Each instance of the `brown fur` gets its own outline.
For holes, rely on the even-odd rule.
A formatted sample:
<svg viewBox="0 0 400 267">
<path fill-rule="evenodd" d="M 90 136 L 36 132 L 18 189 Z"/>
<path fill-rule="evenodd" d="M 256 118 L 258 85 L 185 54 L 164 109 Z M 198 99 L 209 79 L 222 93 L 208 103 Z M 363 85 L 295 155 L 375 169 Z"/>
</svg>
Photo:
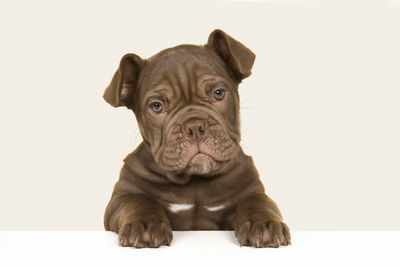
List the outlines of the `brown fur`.
<svg viewBox="0 0 400 267">
<path fill-rule="evenodd" d="M 284 224 L 279 210 L 275 203 L 265 195 L 265 191 L 251 157 L 244 154 L 239 144 L 240 140 L 239 105 L 238 85 L 242 80 L 250 75 L 255 56 L 249 49 L 220 30 L 214 30 L 205 46 L 183 45 L 164 50 L 145 61 L 135 54 L 124 55 L 119 67 L 104 95 L 105 100 L 113 106 L 126 106 L 134 112 L 144 141 L 136 150 L 126 157 L 117 183 L 105 214 L 104 223 L 106 229 L 118 233 L 121 246 L 148 247 L 157 247 L 170 244 L 173 230 L 234 230 L 240 245 L 250 245 L 258 247 L 276 247 L 290 244 L 290 233 L 288 227 Z M 162 104 L 162 112 L 154 112 L 151 107 L 155 101 Z M 224 96 L 221 100 L 212 96 L 216 90 L 224 90 Z M 186 208 L 179 211 L 173 208 L 174 204 Z"/>
</svg>

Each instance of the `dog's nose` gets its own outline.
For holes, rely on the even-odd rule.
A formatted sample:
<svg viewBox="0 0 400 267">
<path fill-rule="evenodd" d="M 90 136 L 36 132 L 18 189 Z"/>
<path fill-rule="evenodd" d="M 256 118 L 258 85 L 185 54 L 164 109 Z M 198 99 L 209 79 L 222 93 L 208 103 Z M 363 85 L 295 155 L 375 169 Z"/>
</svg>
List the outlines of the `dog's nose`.
<svg viewBox="0 0 400 267">
<path fill-rule="evenodd" d="M 187 121 L 186 121 L 183 126 L 183 130 L 186 137 L 190 140 L 194 142 L 199 142 L 205 137 L 207 128 L 205 123 L 204 120 L 198 119 L 191 119 Z"/>
</svg>

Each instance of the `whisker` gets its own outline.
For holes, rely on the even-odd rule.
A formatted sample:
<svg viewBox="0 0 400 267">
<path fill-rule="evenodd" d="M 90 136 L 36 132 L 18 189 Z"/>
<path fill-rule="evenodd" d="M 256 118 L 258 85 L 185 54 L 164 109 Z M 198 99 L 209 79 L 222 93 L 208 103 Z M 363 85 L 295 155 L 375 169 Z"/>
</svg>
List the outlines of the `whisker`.
<svg viewBox="0 0 400 267">
<path fill-rule="evenodd" d="M 252 129 L 252 125 L 250 125 L 248 126 L 241 131 L 242 134 L 247 132 L 251 127 Z"/>
<path fill-rule="evenodd" d="M 138 136 L 140 140 L 140 138 L 139 134 L 140 134 L 139 128 L 138 129 L 137 127 L 131 135 L 131 139 L 130 141 L 133 146 L 137 146 L 138 144 Z M 133 140 L 133 144 L 132 142 Z"/>
<path fill-rule="evenodd" d="M 243 104 L 249 100 L 250 96 L 247 96 L 243 101 L 241 98 L 240 105 L 241 107 L 242 105 Z"/>
<path fill-rule="evenodd" d="M 254 154 L 252 150 L 251 148 L 250 150 L 250 147 L 246 145 L 242 140 L 240 143 L 240 144 L 244 150 L 248 152 L 248 154 Z"/>
</svg>

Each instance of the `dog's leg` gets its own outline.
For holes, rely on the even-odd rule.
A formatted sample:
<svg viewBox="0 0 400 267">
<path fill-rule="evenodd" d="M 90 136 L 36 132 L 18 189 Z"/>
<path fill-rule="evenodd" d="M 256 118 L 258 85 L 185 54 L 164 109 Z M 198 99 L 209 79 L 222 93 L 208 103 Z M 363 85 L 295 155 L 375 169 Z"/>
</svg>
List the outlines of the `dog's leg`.
<svg viewBox="0 0 400 267">
<path fill-rule="evenodd" d="M 119 237 L 120 246 L 147 247 L 158 247 L 161 245 L 167 245 L 169 246 L 172 240 L 172 230 L 164 209 L 158 202 L 142 194 L 130 194 L 126 195 L 113 195 L 106 209 L 104 221 L 105 229 L 111 231 L 118 233 Z"/>
<path fill-rule="evenodd" d="M 290 245 L 290 232 L 288 226 L 284 223 L 283 223 L 281 214 L 277 206 L 269 197 L 264 194 L 256 194 L 247 197 L 240 201 L 236 210 L 233 224 L 236 236 L 241 246 L 244 245 L 249 245 L 257 247 L 278 247 L 281 245 Z"/>
</svg>

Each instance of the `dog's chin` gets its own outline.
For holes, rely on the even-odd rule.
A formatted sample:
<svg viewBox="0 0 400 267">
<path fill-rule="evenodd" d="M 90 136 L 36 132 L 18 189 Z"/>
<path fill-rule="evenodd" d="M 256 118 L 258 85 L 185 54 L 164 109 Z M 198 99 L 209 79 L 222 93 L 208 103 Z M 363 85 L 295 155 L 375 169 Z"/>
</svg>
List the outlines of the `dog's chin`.
<svg viewBox="0 0 400 267">
<path fill-rule="evenodd" d="M 189 162 L 185 171 L 187 174 L 192 175 L 202 175 L 206 176 L 210 174 L 217 169 L 217 162 L 210 156 L 206 154 L 202 153 L 197 153 L 199 154 L 194 155 Z"/>
</svg>

